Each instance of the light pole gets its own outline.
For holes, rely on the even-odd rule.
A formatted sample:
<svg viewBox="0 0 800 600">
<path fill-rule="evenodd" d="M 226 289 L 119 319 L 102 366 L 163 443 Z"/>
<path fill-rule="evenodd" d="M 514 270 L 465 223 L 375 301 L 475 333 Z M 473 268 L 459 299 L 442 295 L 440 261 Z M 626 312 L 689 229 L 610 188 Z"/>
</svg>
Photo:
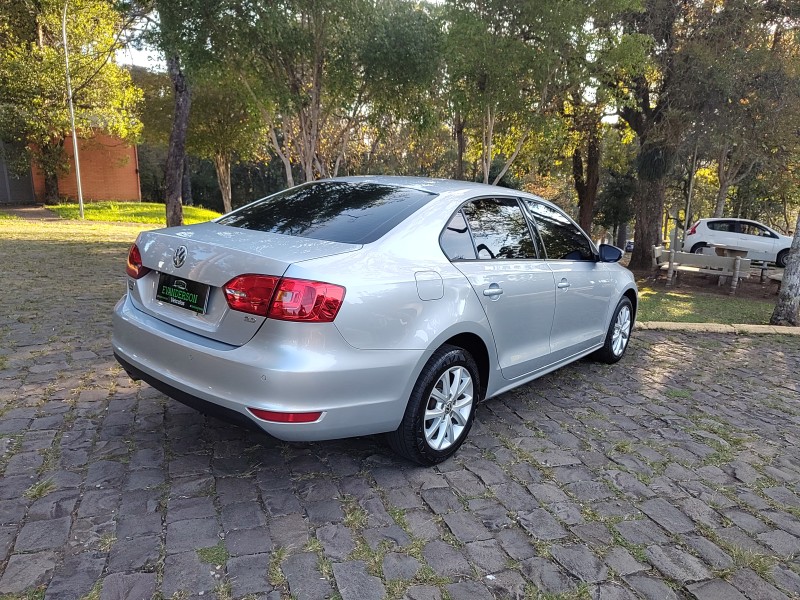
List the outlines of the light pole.
<svg viewBox="0 0 800 600">
<path fill-rule="evenodd" d="M 71 84 L 69 68 L 69 63 L 66 24 L 67 9 L 69 0 L 65 0 L 62 16 L 62 34 L 65 57 L 66 75 L 66 81 L 72 138 L 75 166 L 80 219 L 84 219 L 84 209 L 82 191 L 78 146 L 75 124 L 72 89 Z"/>
</svg>

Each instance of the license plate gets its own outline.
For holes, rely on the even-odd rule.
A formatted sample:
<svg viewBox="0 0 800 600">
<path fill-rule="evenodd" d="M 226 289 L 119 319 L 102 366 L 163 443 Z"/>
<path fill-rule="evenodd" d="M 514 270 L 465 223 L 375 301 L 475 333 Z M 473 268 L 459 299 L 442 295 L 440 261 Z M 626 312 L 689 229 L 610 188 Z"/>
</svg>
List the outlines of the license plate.
<svg viewBox="0 0 800 600">
<path fill-rule="evenodd" d="M 209 290 L 209 286 L 204 284 L 170 275 L 165 273 L 161 273 L 159 279 L 158 287 L 156 295 L 156 299 L 163 302 L 199 313 L 205 313 L 208 299 Z"/>
</svg>

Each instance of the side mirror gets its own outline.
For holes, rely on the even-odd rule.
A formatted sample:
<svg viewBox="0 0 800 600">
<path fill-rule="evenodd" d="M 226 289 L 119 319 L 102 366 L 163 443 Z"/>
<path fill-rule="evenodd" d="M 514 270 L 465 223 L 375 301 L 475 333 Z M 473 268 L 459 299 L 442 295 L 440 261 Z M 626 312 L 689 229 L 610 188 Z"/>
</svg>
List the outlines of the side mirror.
<svg viewBox="0 0 800 600">
<path fill-rule="evenodd" d="M 623 251 L 614 246 L 606 244 L 601 244 L 599 247 L 599 261 L 602 262 L 612 263 L 617 262 L 623 257 Z"/>
</svg>

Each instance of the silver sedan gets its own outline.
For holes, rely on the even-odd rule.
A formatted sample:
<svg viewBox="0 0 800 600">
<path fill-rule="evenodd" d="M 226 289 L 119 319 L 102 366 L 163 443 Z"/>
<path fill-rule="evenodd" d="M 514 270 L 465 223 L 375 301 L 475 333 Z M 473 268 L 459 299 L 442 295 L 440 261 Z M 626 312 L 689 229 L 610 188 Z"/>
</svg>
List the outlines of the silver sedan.
<svg viewBox="0 0 800 600">
<path fill-rule="evenodd" d="M 129 251 L 127 292 L 114 309 L 113 345 L 115 356 L 132 378 L 144 380 L 166 394 L 201 411 L 259 429 L 283 440 L 306 442 L 386 432 L 389 444 L 399 453 L 421 464 L 436 464 L 453 454 L 469 434 L 477 404 L 590 354 L 610 364 L 623 358 L 637 309 L 637 290 L 631 273 L 617 263 L 623 253 L 613 246 L 596 246 L 562 210 L 538 197 L 518 191 L 458 181 L 384 177 L 329 179 L 302 185 L 254 202 L 208 223 L 143 232 Z"/>
</svg>

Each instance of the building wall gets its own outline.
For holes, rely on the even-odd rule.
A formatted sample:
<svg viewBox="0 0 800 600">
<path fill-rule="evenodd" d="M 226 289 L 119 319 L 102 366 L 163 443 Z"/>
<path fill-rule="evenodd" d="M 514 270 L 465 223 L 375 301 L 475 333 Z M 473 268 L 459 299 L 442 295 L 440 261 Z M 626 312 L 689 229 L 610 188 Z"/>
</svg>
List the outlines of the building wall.
<svg viewBox="0 0 800 600">
<path fill-rule="evenodd" d="M 105 134 L 97 132 L 94 137 L 89 139 L 78 139 L 79 154 L 83 199 L 87 201 L 102 201 L 106 200 L 125 201 L 141 201 L 139 180 L 137 150 L 135 146 Z M 77 186 L 74 166 L 72 138 L 67 135 L 64 148 L 71 165 L 69 172 L 58 177 L 59 196 L 77 202 Z M 44 201 L 44 176 L 38 166 L 34 164 L 33 169 L 34 191 L 36 200 L 40 202 Z"/>
</svg>

